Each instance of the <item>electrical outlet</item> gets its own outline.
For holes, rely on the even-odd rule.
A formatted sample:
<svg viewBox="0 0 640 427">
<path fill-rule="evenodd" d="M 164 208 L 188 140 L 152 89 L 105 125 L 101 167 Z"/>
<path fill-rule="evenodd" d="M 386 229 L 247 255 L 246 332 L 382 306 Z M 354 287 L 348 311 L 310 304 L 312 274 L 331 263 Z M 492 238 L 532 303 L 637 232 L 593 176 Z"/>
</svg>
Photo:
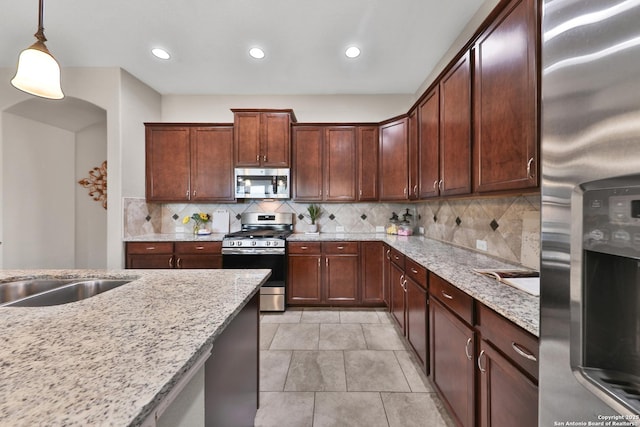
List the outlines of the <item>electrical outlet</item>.
<svg viewBox="0 0 640 427">
<path fill-rule="evenodd" d="M 425 231 L 424 227 L 419 227 L 418 230 L 420 235 L 424 235 Z"/>
<path fill-rule="evenodd" d="M 185 232 L 185 228 L 182 226 L 176 226 L 175 228 L 175 232 L 178 233 L 183 233 Z"/>
<path fill-rule="evenodd" d="M 378 233 L 384 233 L 385 231 L 385 227 L 383 226 L 376 226 L 375 228 L 375 232 Z"/>
<path fill-rule="evenodd" d="M 487 251 L 488 249 L 487 245 L 487 241 L 483 240 L 476 240 L 476 249 L 484 251 Z"/>
<path fill-rule="evenodd" d="M 345 227 L 343 226 L 336 226 L 336 230 L 334 230 L 338 233 L 341 233 L 345 231 Z"/>
</svg>

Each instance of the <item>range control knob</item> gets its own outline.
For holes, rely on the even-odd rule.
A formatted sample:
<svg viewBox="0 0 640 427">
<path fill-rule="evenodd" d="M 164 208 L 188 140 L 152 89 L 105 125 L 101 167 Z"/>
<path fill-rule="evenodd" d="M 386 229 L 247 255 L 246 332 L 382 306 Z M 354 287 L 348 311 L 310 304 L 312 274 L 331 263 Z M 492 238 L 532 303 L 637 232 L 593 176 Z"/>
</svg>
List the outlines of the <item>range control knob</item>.
<svg viewBox="0 0 640 427">
<path fill-rule="evenodd" d="M 252 240 L 251 243 L 252 246 L 256 246 L 257 244 L 258 243 L 254 240 Z"/>
<path fill-rule="evenodd" d="M 271 241 L 267 240 L 266 242 L 266 246 L 271 246 Z"/>
</svg>

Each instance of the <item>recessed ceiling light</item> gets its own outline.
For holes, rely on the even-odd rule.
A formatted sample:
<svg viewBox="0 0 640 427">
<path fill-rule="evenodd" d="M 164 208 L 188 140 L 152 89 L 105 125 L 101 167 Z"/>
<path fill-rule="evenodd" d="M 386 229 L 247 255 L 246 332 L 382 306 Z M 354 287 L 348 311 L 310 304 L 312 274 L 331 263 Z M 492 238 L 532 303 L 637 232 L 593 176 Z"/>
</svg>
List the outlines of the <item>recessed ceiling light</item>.
<svg viewBox="0 0 640 427">
<path fill-rule="evenodd" d="M 345 52 L 345 55 L 350 58 L 355 58 L 359 56 L 361 52 L 359 48 L 354 46 L 350 46 L 352 47 L 348 47 Z"/>
<path fill-rule="evenodd" d="M 166 60 L 170 59 L 171 56 L 170 55 L 167 51 L 161 48 L 153 48 L 152 51 L 151 51 L 153 55 L 160 59 Z"/>
<path fill-rule="evenodd" d="M 264 51 L 260 48 L 254 47 L 253 49 L 252 47 L 249 51 L 250 56 L 256 59 L 261 59 L 265 57 L 265 55 Z"/>
</svg>

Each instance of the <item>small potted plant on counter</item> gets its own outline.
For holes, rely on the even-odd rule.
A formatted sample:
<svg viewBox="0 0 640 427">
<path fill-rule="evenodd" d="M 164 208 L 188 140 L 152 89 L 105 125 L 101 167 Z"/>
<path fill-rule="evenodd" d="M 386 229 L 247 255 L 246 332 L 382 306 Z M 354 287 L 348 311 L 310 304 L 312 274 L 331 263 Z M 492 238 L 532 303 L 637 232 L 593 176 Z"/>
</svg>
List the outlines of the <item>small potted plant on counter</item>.
<svg viewBox="0 0 640 427">
<path fill-rule="evenodd" d="M 318 231 L 318 224 L 316 224 L 316 220 L 321 216 L 321 207 L 316 204 L 312 204 L 307 207 L 307 209 L 308 215 L 311 221 L 311 224 L 309 228 L 309 232 L 312 233 L 317 233 Z"/>
</svg>

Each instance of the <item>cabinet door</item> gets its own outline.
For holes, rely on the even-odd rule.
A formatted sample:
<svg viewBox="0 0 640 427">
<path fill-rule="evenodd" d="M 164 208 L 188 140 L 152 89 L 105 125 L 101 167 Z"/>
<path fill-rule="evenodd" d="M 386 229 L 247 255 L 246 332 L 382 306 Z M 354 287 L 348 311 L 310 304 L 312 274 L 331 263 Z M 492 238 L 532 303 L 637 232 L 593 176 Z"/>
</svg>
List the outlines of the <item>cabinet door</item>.
<svg viewBox="0 0 640 427">
<path fill-rule="evenodd" d="M 427 291 L 423 288 L 411 278 L 407 278 L 406 283 L 406 315 L 407 329 L 406 333 L 407 339 L 425 372 L 427 371 L 428 353 L 428 327 L 428 298 Z"/>
<path fill-rule="evenodd" d="M 323 169 L 322 160 L 323 132 L 323 128 L 318 126 L 293 127 L 293 198 L 297 201 L 322 201 L 322 173 Z"/>
<path fill-rule="evenodd" d="M 378 200 L 378 147 L 379 143 L 378 138 L 378 128 L 375 126 L 359 126 L 357 129 L 357 138 L 358 156 L 357 160 L 358 166 L 358 201 L 374 201 Z"/>
<path fill-rule="evenodd" d="M 479 422 L 481 427 L 516 425 L 526 427 L 534 427 L 538 425 L 538 386 L 512 364 L 490 345 L 486 341 L 481 340 L 478 361 L 480 387 L 479 388 L 480 395 Z"/>
<path fill-rule="evenodd" d="M 361 259 L 361 302 L 364 304 L 380 304 L 384 303 L 384 272 L 385 248 L 383 243 L 378 241 L 365 241 L 361 243 L 360 255 Z"/>
<path fill-rule="evenodd" d="M 391 313 L 403 332 L 405 331 L 405 300 L 404 277 L 403 270 L 391 261 L 390 266 L 390 271 Z"/>
<path fill-rule="evenodd" d="M 405 118 L 380 126 L 380 157 L 379 161 L 380 167 L 380 200 L 407 200 L 408 174 L 408 155 L 407 132 L 407 119 Z"/>
<path fill-rule="evenodd" d="M 321 289 L 321 254 L 315 255 L 289 255 L 288 262 L 287 302 L 293 304 L 318 304 L 322 302 Z"/>
<path fill-rule="evenodd" d="M 325 129 L 324 148 L 324 200 L 331 201 L 356 201 L 356 133 L 354 127 L 329 127 Z"/>
<path fill-rule="evenodd" d="M 472 427 L 474 423 L 475 396 L 474 389 L 474 364 L 475 335 L 472 329 L 460 320 L 434 298 L 430 298 L 430 303 L 431 369 L 432 378 L 453 415 L 461 426 Z"/>
<path fill-rule="evenodd" d="M 290 115 L 287 113 L 277 113 L 263 113 L 261 118 L 262 134 L 261 143 L 262 151 L 262 156 L 261 161 L 263 166 L 280 168 L 289 167 L 290 161 Z"/>
<path fill-rule="evenodd" d="M 536 187 L 538 162 L 537 157 L 537 104 L 536 25 L 536 2 L 532 0 L 516 0 L 511 2 L 488 29 L 482 34 L 474 46 L 475 56 L 475 80 L 474 107 L 475 120 L 474 147 L 474 190 L 478 192 Z M 509 40 L 509 49 L 504 48 L 505 40 Z"/>
<path fill-rule="evenodd" d="M 261 114 L 258 112 L 234 112 L 234 126 L 235 166 L 260 166 L 260 124 Z"/>
<path fill-rule="evenodd" d="M 391 264 L 390 249 L 388 245 L 384 245 L 384 251 L 385 253 L 383 263 L 384 272 L 383 273 L 383 296 L 384 302 L 390 312 L 392 308 L 391 299 Z"/>
<path fill-rule="evenodd" d="M 418 107 L 419 133 L 419 164 L 418 169 L 419 195 L 421 199 L 438 196 L 439 192 L 438 185 L 440 179 L 439 162 L 439 155 L 440 133 L 439 131 L 440 121 L 439 88 L 437 85 L 432 91 L 428 93 Z"/>
<path fill-rule="evenodd" d="M 408 197 L 410 200 L 414 200 L 418 199 L 419 193 L 419 180 L 418 176 L 419 160 L 419 149 L 418 138 L 419 134 L 418 123 L 418 109 L 413 109 L 408 116 Z"/>
<path fill-rule="evenodd" d="M 470 192 L 471 132 L 471 91 L 470 56 L 467 51 L 445 75 L 440 84 L 440 99 L 441 103 L 440 114 L 440 177 L 442 181 L 440 187 L 441 195 L 466 194 Z"/>
<path fill-rule="evenodd" d="M 151 201 L 188 201 L 190 194 L 190 128 L 183 126 L 154 126 L 146 126 L 146 150 L 145 154 L 146 164 L 146 200 Z"/>
<path fill-rule="evenodd" d="M 191 129 L 191 201 L 233 201 L 235 197 L 233 185 L 233 128 L 229 126 L 219 127 L 199 127 Z"/>
<path fill-rule="evenodd" d="M 325 261 L 324 283 L 325 293 L 325 301 L 330 304 L 344 304 L 353 305 L 358 302 L 358 275 L 359 267 L 358 262 L 359 260 L 357 255 L 325 255 L 324 259 Z"/>
</svg>

